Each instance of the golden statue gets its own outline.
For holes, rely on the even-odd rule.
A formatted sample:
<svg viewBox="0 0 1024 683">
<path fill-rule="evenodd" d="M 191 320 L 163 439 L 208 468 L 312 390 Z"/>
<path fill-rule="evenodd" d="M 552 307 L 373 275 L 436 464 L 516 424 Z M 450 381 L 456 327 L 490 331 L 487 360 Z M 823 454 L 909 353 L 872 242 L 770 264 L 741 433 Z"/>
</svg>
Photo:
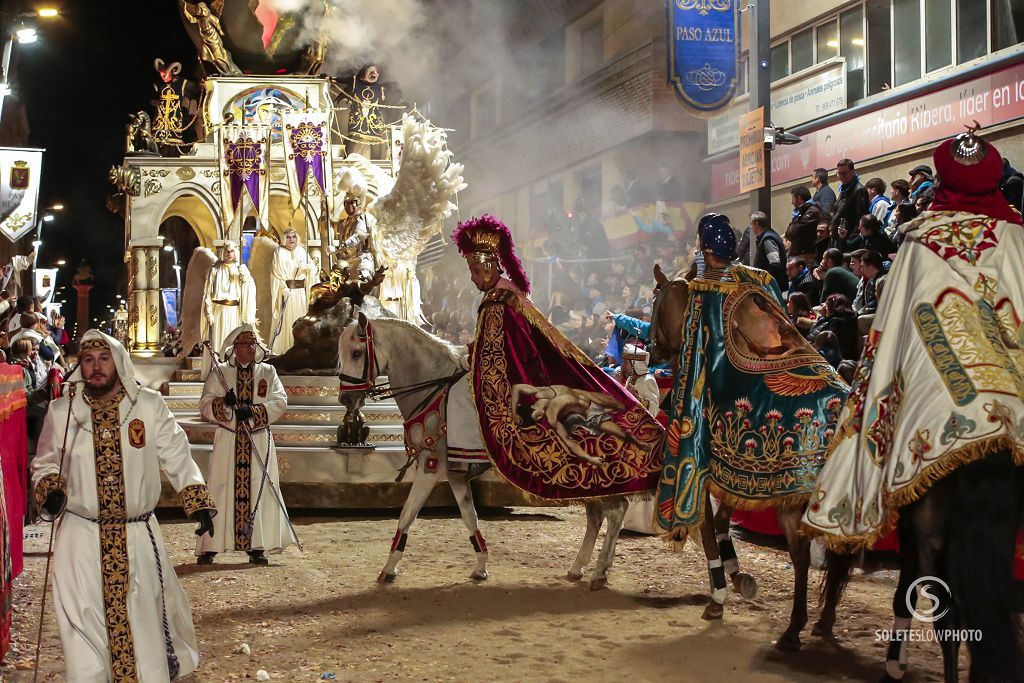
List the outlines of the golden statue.
<svg viewBox="0 0 1024 683">
<path fill-rule="evenodd" d="M 201 41 L 200 60 L 213 64 L 222 75 L 240 75 L 241 71 L 237 67 L 225 47 L 222 36 L 224 35 L 218 16 L 214 14 L 206 3 L 202 1 L 191 5 L 185 0 L 180 0 L 184 16 L 189 22 L 197 25 Z"/>
</svg>

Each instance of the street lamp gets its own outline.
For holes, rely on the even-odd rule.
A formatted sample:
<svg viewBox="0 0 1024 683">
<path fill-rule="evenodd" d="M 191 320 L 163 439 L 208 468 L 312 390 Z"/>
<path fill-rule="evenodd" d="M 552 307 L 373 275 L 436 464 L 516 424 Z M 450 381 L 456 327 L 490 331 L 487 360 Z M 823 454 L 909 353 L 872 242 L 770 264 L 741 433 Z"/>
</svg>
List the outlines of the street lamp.
<svg viewBox="0 0 1024 683">
<path fill-rule="evenodd" d="M 22 44 L 28 44 L 36 42 L 38 38 L 37 28 L 25 20 L 37 18 L 50 19 L 59 17 L 59 10 L 51 7 L 44 7 L 35 12 L 25 12 L 15 15 L 17 22 L 12 26 L 13 30 L 7 28 L 7 36 L 3 51 L 2 62 L 2 81 L 0 81 L 0 118 L 2 115 L 4 98 L 11 94 L 10 71 L 10 62 L 15 40 Z"/>
</svg>

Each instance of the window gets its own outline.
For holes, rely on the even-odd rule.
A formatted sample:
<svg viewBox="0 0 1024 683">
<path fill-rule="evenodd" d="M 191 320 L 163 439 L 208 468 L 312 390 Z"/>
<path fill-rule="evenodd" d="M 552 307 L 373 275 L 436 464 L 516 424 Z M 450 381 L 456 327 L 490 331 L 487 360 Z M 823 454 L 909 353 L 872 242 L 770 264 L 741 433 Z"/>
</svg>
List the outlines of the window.
<svg viewBox="0 0 1024 683">
<path fill-rule="evenodd" d="M 789 42 L 787 41 L 772 47 L 770 51 L 770 80 L 773 82 L 789 75 Z"/>
<path fill-rule="evenodd" d="M 603 31 L 603 21 L 599 20 L 582 29 L 580 35 L 581 57 L 581 75 L 585 76 L 599 69 L 604 64 Z"/>
<path fill-rule="evenodd" d="M 808 29 L 793 36 L 791 43 L 791 72 L 795 73 L 810 67 L 814 64 L 813 52 L 814 48 L 814 42 L 813 29 Z"/>
<path fill-rule="evenodd" d="M 873 95 L 882 91 L 891 84 L 890 0 L 868 0 L 866 6 L 868 78 L 867 95 Z"/>
<path fill-rule="evenodd" d="M 838 26 L 837 21 L 833 20 L 820 25 L 816 29 L 816 50 L 817 54 L 816 63 L 820 63 L 838 55 L 839 51 Z"/>
<path fill-rule="evenodd" d="M 986 20 L 986 6 L 977 0 L 956 0 L 957 52 L 957 63 L 963 63 L 985 55 L 987 51 Z"/>
<path fill-rule="evenodd" d="M 858 6 L 841 14 L 839 19 L 840 29 L 840 54 L 846 59 L 847 85 L 847 103 L 857 102 L 865 96 L 865 54 L 864 15 L 863 6 Z"/>
<path fill-rule="evenodd" d="M 951 43 L 951 9 L 950 0 L 924 0 L 925 8 L 925 43 L 926 73 L 952 64 Z"/>
<path fill-rule="evenodd" d="M 895 37 L 893 53 L 894 69 L 894 85 L 902 85 L 921 78 L 921 0 L 893 0 L 893 36 Z"/>
<path fill-rule="evenodd" d="M 1017 44 L 1024 40 L 1024 0 L 991 0 L 992 51 L 997 51 Z"/>
</svg>

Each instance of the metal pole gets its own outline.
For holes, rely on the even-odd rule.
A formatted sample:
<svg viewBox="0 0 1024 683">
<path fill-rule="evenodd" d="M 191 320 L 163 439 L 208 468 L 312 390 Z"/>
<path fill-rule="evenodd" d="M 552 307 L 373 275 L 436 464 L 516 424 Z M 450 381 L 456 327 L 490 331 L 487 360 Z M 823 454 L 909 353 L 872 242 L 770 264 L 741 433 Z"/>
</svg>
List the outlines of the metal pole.
<svg viewBox="0 0 1024 683">
<path fill-rule="evenodd" d="M 748 60 L 748 79 L 752 110 L 764 107 L 764 125 L 767 126 L 771 120 L 770 101 L 770 43 L 771 39 L 770 18 L 770 0 L 754 0 L 755 10 L 750 22 L 751 30 L 751 56 Z M 764 149 L 765 183 L 763 187 L 751 192 L 750 202 L 751 212 L 762 211 L 767 215 L 771 225 L 771 150 Z M 751 227 L 750 244 L 750 263 L 753 264 L 756 252 L 756 238 Z"/>
<path fill-rule="evenodd" d="M 6 92 L 10 87 L 9 69 L 14 39 L 14 35 L 8 35 L 7 39 L 4 46 L 2 62 L 3 78 L 2 84 L 4 87 L 0 91 L 0 119 L 2 119 L 4 101 L 6 96 Z"/>
</svg>

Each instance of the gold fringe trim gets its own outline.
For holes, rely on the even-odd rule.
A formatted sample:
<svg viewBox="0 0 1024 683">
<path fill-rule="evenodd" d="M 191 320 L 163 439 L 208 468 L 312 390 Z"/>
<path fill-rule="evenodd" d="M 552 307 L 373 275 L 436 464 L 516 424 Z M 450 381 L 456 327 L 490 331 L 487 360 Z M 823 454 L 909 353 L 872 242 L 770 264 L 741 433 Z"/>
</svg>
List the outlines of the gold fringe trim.
<svg viewBox="0 0 1024 683">
<path fill-rule="evenodd" d="M 886 516 L 875 530 L 867 533 L 851 536 L 837 535 L 801 522 L 800 532 L 809 537 L 821 537 L 828 549 L 840 553 L 850 553 L 865 549 L 871 549 L 876 543 L 890 534 L 897 526 L 900 508 L 915 502 L 925 495 L 934 483 L 950 474 L 961 466 L 977 461 L 1002 450 L 1011 450 L 1016 466 L 1024 466 L 1024 452 L 1012 438 L 1004 434 L 975 442 L 947 452 L 941 458 L 924 469 L 907 485 L 890 494 Z"/>
</svg>

